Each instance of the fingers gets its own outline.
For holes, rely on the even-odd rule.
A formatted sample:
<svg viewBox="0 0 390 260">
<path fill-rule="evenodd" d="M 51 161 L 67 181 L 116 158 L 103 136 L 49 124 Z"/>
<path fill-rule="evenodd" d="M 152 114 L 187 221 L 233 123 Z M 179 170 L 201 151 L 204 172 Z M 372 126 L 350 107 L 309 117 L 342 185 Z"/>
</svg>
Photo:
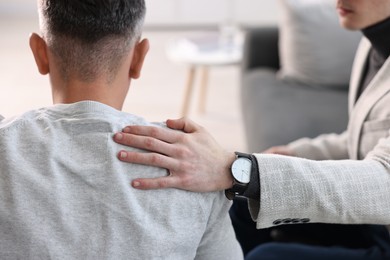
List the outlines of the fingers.
<svg viewBox="0 0 390 260">
<path fill-rule="evenodd" d="M 178 163 L 176 160 L 158 153 L 149 153 L 131 152 L 122 150 L 118 154 L 118 159 L 125 162 L 152 166 L 169 169 L 171 171 L 176 171 L 178 168 Z"/>
<path fill-rule="evenodd" d="M 175 143 L 181 140 L 183 133 L 179 131 L 173 131 L 169 129 L 151 126 L 128 126 L 124 128 L 122 133 L 118 133 L 114 135 L 114 140 L 118 143 L 129 146 L 150 150 L 148 146 L 152 144 L 157 145 L 153 140 L 160 141 L 168 143 Z M 182 118 L 175 120 L 167 120 L 167 126 L 174 130 L 180 130 L 186 133 L 192 133 L 197 131 L 202 128 L 192 121 L 186 118 Z M 152 137 L 142 139 L 140 138 L 133 140 L 136 137 Z M 138 142 L 139 146 L 135 146 L 136 142 Z M 157 151 L 159 152 L 165 151 L 161 149 Z M 145 143 L 140 144 L 141 141 Z M 167 146 L 163 147 L 166 148 Z"/>
<path fill-rule="evenodd" d="M 137 179 L 133 180 L 131 184 L 134 188 L 144 190 L 156 189 L 175 188 L 177 187 L 177 178 L 172 176 L 167 176 L 165 177 L 154 178 L 146 179 Z"/>
<path fill-rule="evenodd" d="M 165 142 L 172 143 L 176 141 L 179 135 L 179 132 L 164 128 L 160 127 L 148 126 L 128 126 L 123 129 L 123 133 L 131 134 L 141 136 L 146 136 L 155 138 Z"/>
<path fill-rule="evenodd" d="M 167 143 L 151 137 L 145 136 L 141 136 L 130 134 L 122 133 L 118 133 L 114 135 L 114 140 L 118 143 L 128 146 L 141 149 L 155 152 L 160 153 L 166 155 L 171 155 L 175 150 L 175 146 L 170 145 Z"/>
</svg>

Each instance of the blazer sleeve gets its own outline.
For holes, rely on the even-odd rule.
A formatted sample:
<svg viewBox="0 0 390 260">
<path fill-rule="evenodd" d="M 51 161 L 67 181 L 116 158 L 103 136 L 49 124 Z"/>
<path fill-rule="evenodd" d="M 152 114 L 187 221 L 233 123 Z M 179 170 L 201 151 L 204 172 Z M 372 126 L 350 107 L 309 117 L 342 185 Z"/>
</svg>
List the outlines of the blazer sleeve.
<svg viewBox="0 0 390 260">
<path fill-rule="evenodd" d="M 347 133 L 346 131 L 340 134 L 327 134 L 321 135 L 313 139 L 307 138 L 302 138 L 287 145 L 293 152 L 295 156 L 308 159 L 317 160 L 336 160 L 347 159 L 349 158 L 348 151 L 348 140 Z"/>
<path fill-rule="evenodd" d="M 351 224 L 377 224 L 386 225 L 390 224 L 390 137 L 380 141 L 371 153 L 363 160 L 331 160 L 317 161 L 295 157 L 267 154 L 255 154 L 259 164 L 260 182 L 260 202 L 253 200 L 249 201 L 252 218 L 257 222 L 257 228 L 266 228 L 285 223 L 328 223 Z"/>
</svg>

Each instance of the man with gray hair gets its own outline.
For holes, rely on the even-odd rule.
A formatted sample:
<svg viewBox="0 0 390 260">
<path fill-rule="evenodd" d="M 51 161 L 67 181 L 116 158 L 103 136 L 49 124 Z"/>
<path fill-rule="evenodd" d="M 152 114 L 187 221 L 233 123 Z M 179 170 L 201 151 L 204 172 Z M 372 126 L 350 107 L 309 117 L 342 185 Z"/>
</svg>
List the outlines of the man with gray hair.
<svg viewBox="0 0 390 260">
<path fill-rule="evenodd" d="M 30 111 L 18 117 L 0 120 L 0 259 L 209 259 L 242 259 L 242 253 L 234 234 L 228 212 L 230 205 L 221 191 L 202 194 L 173 189 L 148 193 L 129 188 L 127 184 L 135 177 L 161 177 L 167 175 L 167 171 L 161 168 L 120 163 L 113 154 L 123 148 L 111 141 L 112 134 L 127 125 L 153 125 L 141 118 L 121 111 L 131 80 L 139 77 L 145 56 L 149 47 L 147 39 L 140 40 L 145 11 L 145 0 L 90 0 L 86 1 L 66 0 L 38 0 L 41 34 L 31 34 L 30 45 L 40 74 L 49 75 L 52 89 L 53 106 Z"/>
</svg>

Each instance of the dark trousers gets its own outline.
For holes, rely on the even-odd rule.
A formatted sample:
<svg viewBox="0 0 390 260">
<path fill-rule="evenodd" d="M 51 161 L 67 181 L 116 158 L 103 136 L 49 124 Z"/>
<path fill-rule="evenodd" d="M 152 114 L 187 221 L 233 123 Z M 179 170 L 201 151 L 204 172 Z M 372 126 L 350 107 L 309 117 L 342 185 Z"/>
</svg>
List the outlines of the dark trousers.
<svg viewBox="0 0 390 260">
<path fill-rule="evenodd" d="M 256 229 L 255 223 L 250 216 L 246 199 L 236 198 L 233 203 L 230 214 L 237 238 L 241 245 L 246 259 L 355 259 L 390 259 L 390 238 L 389 233 L 386 227 L 378 225 L 353 225 L 331 224 L 318 224 L 314 223 L 300 224 L 293 224 L 274 227 L 266 229 Z"/>
</svg>

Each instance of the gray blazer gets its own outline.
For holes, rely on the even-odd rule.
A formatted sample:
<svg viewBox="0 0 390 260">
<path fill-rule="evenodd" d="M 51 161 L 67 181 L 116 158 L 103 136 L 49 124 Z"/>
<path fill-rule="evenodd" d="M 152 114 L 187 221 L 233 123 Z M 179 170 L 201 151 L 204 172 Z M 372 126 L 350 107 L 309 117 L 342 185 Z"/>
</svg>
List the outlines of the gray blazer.
<svg viewBox="0 0 390 260">
<path fill-rule="evenodd" d="M 250 209 L 253 217 L 257 222 L 257 228 L 264 228 L 290 222 L 309 222 L 363 224 L 390 224 L 390 88 L 390 59 L 388 59 L 358 100 L 356 98 L 361 75 L 371 46 L 368 40 L 363 38 L 358 49 L 353 67 L 350 84 L 349 103 L 349 122 L 347 130 L 341 134 L 326 134 L 313 139 L 303 138 L 288 145 L 298 157 L 289 157 L 276 155 L 256 154 L 259 164 L 261 188 L 261 195 L 260 202 L 250 201 Z"/>
</svg>

